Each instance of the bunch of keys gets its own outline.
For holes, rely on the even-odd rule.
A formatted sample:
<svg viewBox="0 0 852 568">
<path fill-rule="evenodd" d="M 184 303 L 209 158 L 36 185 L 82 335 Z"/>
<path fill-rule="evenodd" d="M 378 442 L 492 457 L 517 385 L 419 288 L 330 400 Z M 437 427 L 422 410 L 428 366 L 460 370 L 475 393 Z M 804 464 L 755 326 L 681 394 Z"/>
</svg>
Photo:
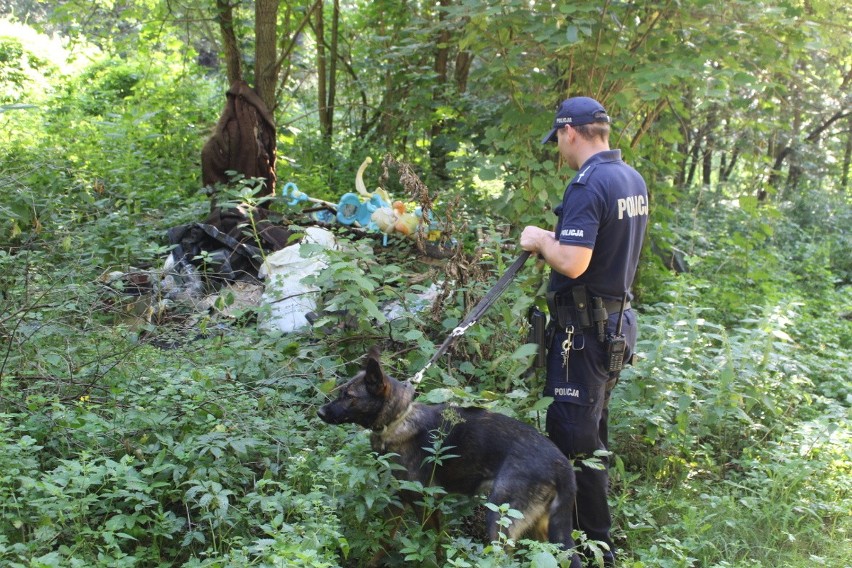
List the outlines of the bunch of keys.
<svg viewBox="0 0 852 568">
<path fill-rule="evenodd" d="M 569 325 L 566 329 L 566 339 L 561 343 L 562 351 L 562 365 L 565 369 L 566 375 L 566 381 L 568 381 L 569 375 L 569 370 L 568 363 L 573 341 L 574 331 L 574 327 Z"/>
</svg>

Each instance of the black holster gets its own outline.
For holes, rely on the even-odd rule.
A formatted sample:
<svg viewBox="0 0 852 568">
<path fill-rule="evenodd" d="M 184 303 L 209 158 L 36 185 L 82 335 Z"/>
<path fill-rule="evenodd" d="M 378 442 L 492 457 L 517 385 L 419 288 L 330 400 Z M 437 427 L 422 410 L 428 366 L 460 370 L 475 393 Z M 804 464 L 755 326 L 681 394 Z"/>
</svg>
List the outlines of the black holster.
<svg viewBox="0 0 852 568">
<path fill-rule="evenodd" d="M 533 364 L 533 368 L 544 368 L 546 364 L 546 351 L 548 344 L 546 333 L 547 315 L 535 306 L 529 309 L 528 318 L 530 328 L 527 343 L 535 343 L 538 347 L 536 355 Z"/>
</svg>

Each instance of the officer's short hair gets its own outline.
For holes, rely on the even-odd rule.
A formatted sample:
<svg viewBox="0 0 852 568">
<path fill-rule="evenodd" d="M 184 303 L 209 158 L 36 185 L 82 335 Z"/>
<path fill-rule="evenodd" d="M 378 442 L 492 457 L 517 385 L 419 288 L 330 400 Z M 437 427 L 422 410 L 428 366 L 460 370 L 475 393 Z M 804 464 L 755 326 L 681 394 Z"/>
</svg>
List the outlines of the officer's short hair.
<svg viewBox="0 0 852 568">
<path fill-rule="evenodd" d="M 574 130 L 577 131 L 580 136 L 587 140 L 599 139 L 605 142 L 609 142 L 610 124 L 606 122 L 595 122 L 587 124 L 573 127 Z"/>
</svg>

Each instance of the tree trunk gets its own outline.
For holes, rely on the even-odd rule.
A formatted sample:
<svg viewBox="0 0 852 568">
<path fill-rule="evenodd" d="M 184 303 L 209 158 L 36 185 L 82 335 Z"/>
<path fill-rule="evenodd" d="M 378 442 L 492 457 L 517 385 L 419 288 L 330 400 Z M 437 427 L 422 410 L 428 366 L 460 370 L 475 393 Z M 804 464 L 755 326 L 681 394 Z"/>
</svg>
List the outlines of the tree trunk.
<svg viewBox="0 0 852 568">
<path fill-rule="evenodd" d="M 847 136 L 843 162 L 841 176 L 841 188 L 844 190 L 848 189 L 849 183 L 850 168 L 852 165 L 852 117 L 848 119 L 849 124 L 849 128 L 847 132 Z"/>
<path fill-rule="evenodd" d="M 456 55 L 454 77 L 457 91 L 460 95 L 467 91 L 467 85 L 469 74 L 473 59 L 473 54 L 468 51 L 461 51 Z"/>
<path fill-rule="evenodd" d="M 333 134 L 334 117 L 334 113 L 336 93 L 336 73 L 338 58 L 338 43 L 339 31 L 340 5 L 339 0 L 333 0 L 332 34 L 330 52 L 329 56 L 330 60 L 328 79 L 328 95 L 326 111 L 326 122 L 328 129 L 328 137 L 331 138 Z"/>
<path fill-rule="evenodd" d="M 277 17 L 279 5 L 279 0 L 255 0 L 255 29 L 256 41 L 255 64 L 255 89 L 269 111 L 273 112 L 277 105 L 276 98 L 276 89 L 279 66 L 277 62 Z"/>
<path fill-rule="evenodd" d="M 712 162 L 714 153 L 716 149 L 716 138 L 715 127 L 717 123 L 717 105 L 713 104 L 709 110 L 706 119 L 704 141 L 704 150 L 702 154 L 702 184 L 708 187 L 711 185 L 713 168 Z"/>
<path fill-rule="evenodd" d="M 222 37 L 224 51 L 229 84 L 233 84 L 238 81 L 242 80 L 241 59 L 239 48 L 233 26 L 233 12 L 232 7 L 227 0 L 217 0 L 217 17 Z"/>
<path fill-rule="evenodd" d="M 440 31 L 436 39 L 437 49 L 435 53 L 434 70 L 436 74 L 436 81 L 433 99 L 433 111 L 446 103 L 446 97 L 449 53 L 450 31 L 443 25 L 446 12 L 442 9 L 450 5 L 450 0 L 440 0 L 440 7 L 438 11 L 439 22 L 441 22 Z M 430 132 L 430 159 L 433 175 L 442 180 L 448 180 L 446 168 L 447 158 L 447 148 L 443 137 L 444 123 L 443 119 L 437 117 L 433 120 Z"/>
<path fill-rule="evenodd" d="M 391 71 L 386 70 L 384 80 L 384 93 L 378 111 L 380 113 L 378 129 L 378 140 L 389 148 L 393 144 L 395 126 L 394 117 L 394 113 L 390 111 L 397 104 L 398 90 L 395 85 Z"/>
<path fill-rule="evenodd" d="M 330 138 L 331 124 L 328 125 L 326 80 L 327 72 L 326 53 L 324 31 L 324 6 L 322 2 L 315 13 L 315 24 L 314 28 L 316 37 L 317 49 L 317 91 L 318 115 L 320 124 L 321 136 L 326 139 Z"/>
<path fill-rule="evenodd" d="M 724 167 L 720 168 L 720 180 L 725 182 L 729 181 L 731 175 L 737 163 L 739 156 L 739 149 L 735 149 L 732 153 L 729 159 Z"/>
<path fill-rule="evenodd" d="M 684 141 L 678 141 L 676 145 L 676 155 L 681 156 L 679 163 L 678 170 L 674 178 L 674 186 L 677 188 L 684 188 L 687 175 L 688 155 L 689 151 L 688 140 L 688 134 L 684 134 Z"/>
<path fill-rule="evenodd" d="M 787 156 L 792 152 L 792 148 L 788 147 L 784 147 L 777 151 L 772 169 L 768 181 L 768 186 L 774 189 L 778 189 L 782 173 L 782 167 Z M 758 198 L 761 202 L 768 197 L 768 193 L 764 190 L 760 189 L 758 194 Z"/>
<path fill-rule="evenodd" d="M 689 156 L 689 169 L 685 181 L 684 187 L 688 187 L 692 185 L 699 160 L 699 158 L 702 153 L 702 144 L 705 140 L 705 128 L 703 125 L 695 134 L 693 144 Z"/>
<path fill-rule="evenodd" d="M 712 157 L 713 153 L 708 139 L 702 157 L 702 183 L 706 186 L 710 186 L 712 177 Z"/>
</svg>

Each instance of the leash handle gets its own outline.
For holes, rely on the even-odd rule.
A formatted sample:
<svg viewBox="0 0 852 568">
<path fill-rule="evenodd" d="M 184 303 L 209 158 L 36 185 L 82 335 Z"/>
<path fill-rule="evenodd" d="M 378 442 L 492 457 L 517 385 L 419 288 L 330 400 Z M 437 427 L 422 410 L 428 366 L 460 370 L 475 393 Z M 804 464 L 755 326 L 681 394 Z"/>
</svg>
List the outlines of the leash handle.
<svg viewBox="0 0 852 568">
<path fill-rule="evenodd" d="M 468 314 L 464 320 L 457 326 L 445 340 L 423 368 L 411 378 L 410 382 L 416 385 L 421 382 L 427 369 L 445 353 L 453 343 L 481 318 L 484 313 L 491 307 L 505 290 L 532 253 L 523 250 L 519 256 L 489 291 Z"/>
</svg>

